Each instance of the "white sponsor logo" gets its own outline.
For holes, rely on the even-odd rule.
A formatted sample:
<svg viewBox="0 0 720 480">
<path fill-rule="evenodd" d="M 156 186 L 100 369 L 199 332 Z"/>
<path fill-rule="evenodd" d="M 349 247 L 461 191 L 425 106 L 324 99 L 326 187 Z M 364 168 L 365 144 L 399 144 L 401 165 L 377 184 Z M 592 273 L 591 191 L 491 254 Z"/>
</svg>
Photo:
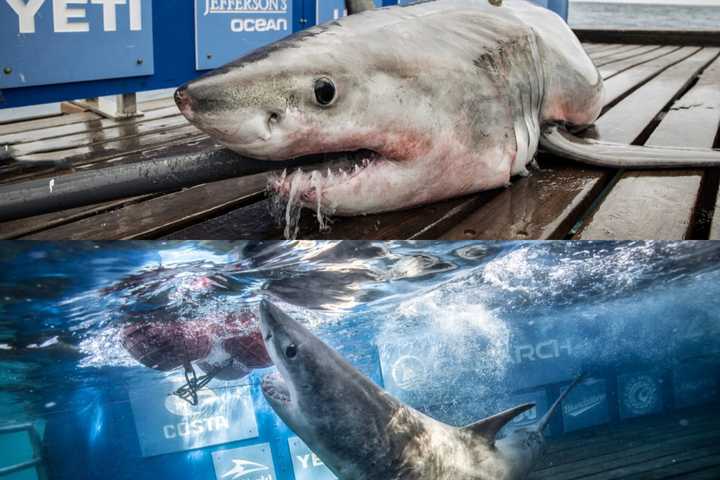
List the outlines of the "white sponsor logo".
<svg viewBox="0 0 720 480">
<path fill-rule="evenodd" d="M 288 27 L 288 20 L 283 18 L 278 19 L 266 18 L 236 18 L 231 21 L 230 27 L 232 32 L 256 32 L 279 31 L 287 31 Z"/>
<path fill-rule="evenodd" d="M 408 355 L 402 355 L 393 365 L 391 371 L 391 375 L 394 382 L 401 390 L 412 390 L 418 387 L 427 381 L 427 377 L 428 373 L 423 361 L 416 356 Z"/>
<path fill-rule="evenodd" d="M 255 462 L 239 459 L 241 460 L 232 460 L 233 464 L 232 468 L 221 476 L 222 479 L 227 478 L 231 480 L 237 479 L 252 473 L 269 470 L 269 467 Z M 262 478 L 271 478 L 270 476 Z"/>
<path fill-rule="evenodd" d="M 205 11 L 204 15 L 214 14 L 235 13 L 283 14 L 288 12 L 288 0 L 205 0 Z"/>
<path fill-rule="evenodd" d="M 129 17 L 128 27 L 130 31 L 142 31 L 142 7 L 141 0 L 52 0 L 53 31 L 57 33 L 76 32 L 89 32 L 91 28 L 87 18 L 87 4 L 100 5 L 102 10 L 102 30 L 106 32 L 113 32 L 118 30 L 117 13 L 118 6 L 127 6 Z M 46 0 L 4 0 L 18 16 L 18 32 L 24 34 L 36 32 L 36 26 L 35 17 Z"/>
<path fill-rule="evenodd" d="M 556 339 L 552 339 L 534 344 L 516 345 L 511 351 L 511 362 L 518 363 L 531 362 L 559 358 L 564 355 L 567 356 L 572 356 L 573 350 L 570 340 L 561 341 Z"/>
<path fill-rule="evenodd" d="M 606 398 L 606 394 L 599 394 L 590 396 L 580 401 L 573 403 L 568 403 L 567 400 L 563 408 L 565 414 L 573 417 L 577 417 L 587 412 L 600 405 Z"/>
<path fill-rule="evenodd" d="M 649 412 L 655 408 L 659 400 L 659 390 L 657 384 L 653 378 L 647 375 L 643 375 L 634 378 L 624 385 L 623 397 L 626 407 L 632 412 L 638 414 Z"/>
</svg>

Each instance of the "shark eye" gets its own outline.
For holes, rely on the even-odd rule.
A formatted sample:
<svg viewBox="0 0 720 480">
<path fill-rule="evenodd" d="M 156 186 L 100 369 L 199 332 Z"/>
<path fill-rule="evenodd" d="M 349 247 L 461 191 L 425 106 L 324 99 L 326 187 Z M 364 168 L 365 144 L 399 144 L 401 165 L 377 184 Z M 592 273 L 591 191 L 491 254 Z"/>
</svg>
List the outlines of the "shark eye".
<svg viewBox="0 0 720 480">
<path fill-rule="evenodd" d="M 316 80 L 314 86 L 314 91 L 316 100 L 320 106 L 327 106 L 331 104 L 334 100 L 336 95 L 336 88 L 334 84 L 328 77 L 323 77 Z"/>
<path fill-rule="evenodd" d="M 285 354 L 287 358 L 294 358 L 297 354 L 297 346 L 294 344 L 289 344 L 286 348 L 285 350 Z"/>
</svg>

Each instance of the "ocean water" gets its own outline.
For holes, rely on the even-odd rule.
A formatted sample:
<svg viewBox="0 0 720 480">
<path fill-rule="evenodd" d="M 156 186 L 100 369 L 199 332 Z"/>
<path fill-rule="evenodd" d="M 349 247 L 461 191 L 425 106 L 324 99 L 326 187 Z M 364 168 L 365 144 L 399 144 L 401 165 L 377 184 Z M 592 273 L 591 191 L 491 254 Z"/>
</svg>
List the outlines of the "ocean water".
<svg viewBox="0 0 720 480">
<path fill-rule="evenodd" d="M 576 1 L 570 0 L 568 23 L 574 28 L 600 28 L 681 29 L 685 30 L 698 29 L 705 29 L 716 30 L 720 29 L 720 5 L 714 6 L 683 5 L 683 1 L 678 1 L 676 5 L 655 5 L 628 3 L 605 3 Z"/>
<path fill-rule="evenodd" d="M 317 461 L 309 472 L 297 459 L 310 457 L 307 449 L 270 409 L 260 390 L 261 378 L 272 370 L 253 335 L 252 315 L 262 298 L 271 298 L 341 353 L 360 370 L 404 402 L 450 424 L 463 425 L 523 402 L 534 401 L 537 407 L 511 425 L 511 429 L 533 424 L 548 408 L 562 386 L 582 372 L 587 377 L 550 425 L 550 436 L 699 405 L 718 405 L 720 374 L 720 243 L 606 242 L 492 242 L 488 243 L 440 242 L 200 242 L 36 243 L 4 242 L 0 250 L 0 468 L 42 456 L 41 466 L 54 479 L 319 479 L 332 478 Z M 199 392 L 196 406 L 174 394 L 184 383 L 184 364 L 199 376 L 212 371 L 218 376 Z M 258 475 L 230 476 L 229 454 L 263 466 Z M 39 478 L 32 467 L 14 474 L 13 480 Z M 2 427 L 27 424 L 20 433 L 2 433 Z M 27 428 L 38 433 L 34 450 Z"/>
</svg>

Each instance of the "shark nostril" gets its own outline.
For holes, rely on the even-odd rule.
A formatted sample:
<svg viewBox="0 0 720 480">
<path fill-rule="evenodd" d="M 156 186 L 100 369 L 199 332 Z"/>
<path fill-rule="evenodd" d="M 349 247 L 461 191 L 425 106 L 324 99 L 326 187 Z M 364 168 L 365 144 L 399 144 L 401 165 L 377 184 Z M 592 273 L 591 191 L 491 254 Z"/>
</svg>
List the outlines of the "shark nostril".
<svg viewBox="0 0 720 480">
<path fill-rule="evenodd" d="M 269 115 L 268 120 L 268 124 L 271 126 L 278 123 L 280 121 L 281 115 L 277 112 L 271 112 Z"/>
</svg>

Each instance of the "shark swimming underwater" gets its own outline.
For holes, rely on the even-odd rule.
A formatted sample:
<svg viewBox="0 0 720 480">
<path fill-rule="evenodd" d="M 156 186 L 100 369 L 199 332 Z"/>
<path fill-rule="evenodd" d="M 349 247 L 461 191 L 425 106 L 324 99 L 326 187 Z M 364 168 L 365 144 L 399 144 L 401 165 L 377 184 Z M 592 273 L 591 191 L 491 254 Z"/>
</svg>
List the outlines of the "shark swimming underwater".
<svg viewBox="0 0 720 480">
<path fill-rule="evenodd" d="M 269 189 L 284 199 L 329 215 L 356 215 L 400 209 L 507 185 L 514 175 L 525 174 L 540 145 L 557 154 L 580 161 L 614 167 L 652 168 L 720 165 L 720 152 L 711 150 L 647 149 L 642 147 L 594 142 L 573 137 L 564 126 L 589 126 L 601 115 L 604 82 L 573 32 L 558 15 L 524 0 L 433 0 L 410 5 L 367 10 L 298 33 L 252 53 L 177 90 L 176 103 L 188 120 L 236 153 L 257 159 L 279 161 L 312 155 L 338 161 L 330 168 L 299 170 L 273 179 Z M 369 0 L 350 2 L 351 11 L 364 10 Z"/>
<path fill-rule="evenodd" d="M 518 430 L 501 439 L 496 439 L 496 434 L 514 417 L 532 408 L 534 404 L 524 404 L 464 427 L 453 427 L 427 416 L 394 398 L 353 367 L 336 352 L 271 302 L 264 300 L 261 306 L 260 320 L 262 334 L 268 351 L 279 372 L 263 378 L 262 391 L 273 409 L 340 480 L 518 480 L 526 478 L 542 454 L 545 441 L 542 433 L 548 421 L 563 399 L 580 378 L 575 380 L 556 401 L 536 426 Z"/>
</svg>

